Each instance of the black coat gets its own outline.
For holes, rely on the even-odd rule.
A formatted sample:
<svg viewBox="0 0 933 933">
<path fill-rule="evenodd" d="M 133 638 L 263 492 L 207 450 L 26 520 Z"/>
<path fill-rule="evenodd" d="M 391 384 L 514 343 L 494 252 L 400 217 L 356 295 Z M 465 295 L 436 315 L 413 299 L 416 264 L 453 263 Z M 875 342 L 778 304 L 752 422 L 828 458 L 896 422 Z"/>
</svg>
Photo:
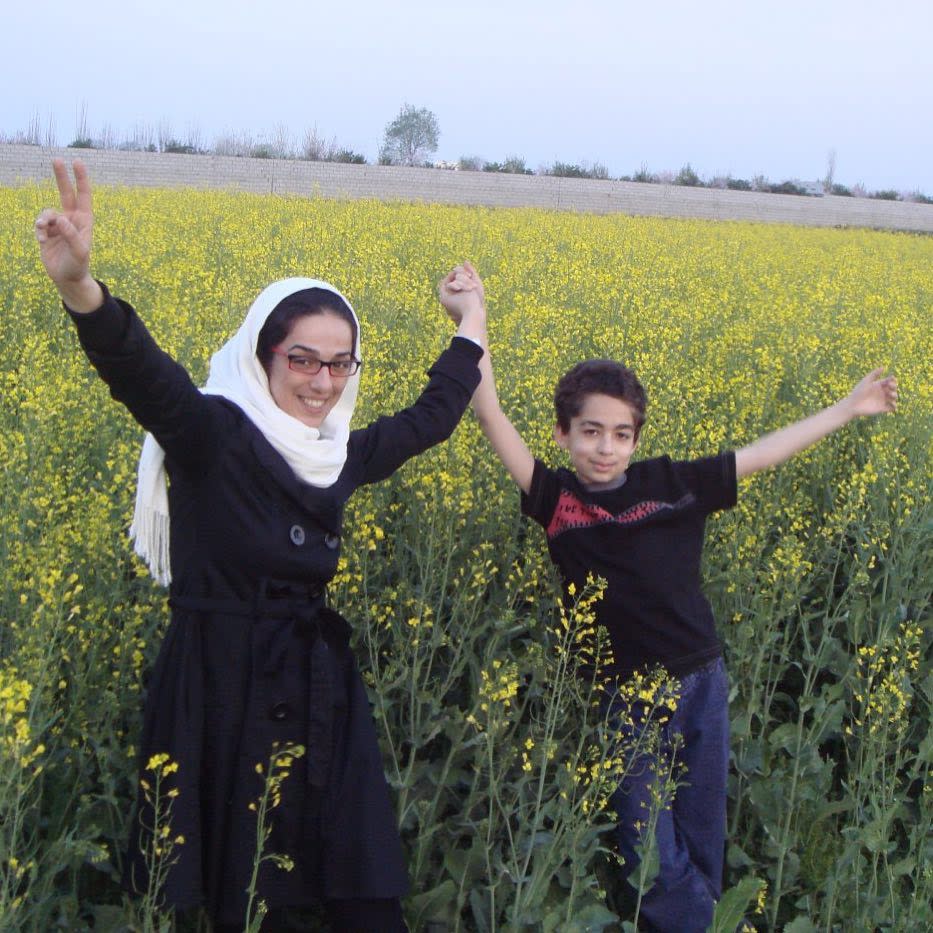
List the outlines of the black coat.
<svg viewBox="0 0 933 933">
<path fill-rule="evenodd" d="M 281 805 L 271 812 L 273 832 L 265 851 L 291 856 L 296 866 L 289 872 L 264 862 L 258 891 L 270 907 L 307 905 L 325 897 L 395 897 L 408 889 L 402 853 L 366 694 L 348 643 L 349 625 L 325 605 L 325 586 L 338 568 L 344 503 L 358 486 L 386 478 L 410 457 L 449 437 L 479 381 L 477 362 L 483 351 L 470 341 L 456 337 L 432 367 L 427 388 L 411 407 L 350 434 L 346 464 L 334 485 L 319 489 L 303 483 L 239 408 L 223 398 L 200 394 L 183 368 L 158 348 L 130 306 L 107 295 L 104 307 L 88 315 L 74 315 L 82 345 L 112 393 L 157 440 L 166 452 L 171 523 L 172 619 L 149 682 L 140 750 L 141 777 L 153 781 L 145 767 L 153 755 L 166 752 L 180 767 L 166 778 L 165 788 L 175 788 L 168 839 L 177 839 L 164 891 L 167 903 L 181 909 L 204 903 L 215 920 L 235 923 L 243 918 L 256 844 L 256 816 L 249 808 L 264 786 L 255 766 L 266 763 L 274 743 L 296 743 L 308 748 L 283 783 Z M 128 884 L 145 891 L 148 876 L 142 851 L 151 838 L 140 825 L 152 823 L 152 812 L 141 791 L 128 864 Z"/>
</svg>

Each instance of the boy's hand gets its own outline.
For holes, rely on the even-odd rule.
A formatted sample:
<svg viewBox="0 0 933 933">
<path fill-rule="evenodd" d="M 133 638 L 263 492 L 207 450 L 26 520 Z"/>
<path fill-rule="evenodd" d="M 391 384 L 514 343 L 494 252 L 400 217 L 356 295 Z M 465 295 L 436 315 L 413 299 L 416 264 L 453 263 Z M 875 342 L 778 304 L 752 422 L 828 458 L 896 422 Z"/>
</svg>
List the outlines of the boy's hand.
<svg viewBox="0 0 933 933">
<path fill-rule="evenodd" d="M 846 402 L 854 416 L 869 416 L 895 411 L 897 407 L 898 391 L 896 378 L 892 376 L 883 377 L 884 369 L 878 368 L 866 375 L 853 389 L 847 398 Z"/>
<path fill-rule="evenodd" d="M 485 312 L 483 284 L 474 267 L 468 261 L 455 267 L 438 283 L 438 291 L 440 302 L 454 322 L 459 324 L 466 313 Z"/>
</svg>

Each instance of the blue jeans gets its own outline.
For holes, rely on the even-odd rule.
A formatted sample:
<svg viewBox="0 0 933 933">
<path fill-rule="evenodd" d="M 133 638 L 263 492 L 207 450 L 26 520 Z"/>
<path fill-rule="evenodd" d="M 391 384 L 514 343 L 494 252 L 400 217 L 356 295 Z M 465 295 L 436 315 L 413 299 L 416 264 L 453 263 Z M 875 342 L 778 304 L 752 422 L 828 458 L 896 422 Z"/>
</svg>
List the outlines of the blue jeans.
<svg viewBox="0 0 933 933">
<path fill-rule="evenodd" d="M 729 746 L 728 689 L 724 661 L 720 658 L 681 678 L 681 696 L 669 722 L 664 726 L 666 743 L 670 744 L 678 732 L 681 737 L 675 760 L 680 764 L 679 783 L 671 805 L 659 813 L 654 835 L 660 868 L 652 886 L 642 894 L 638 928 L 663 933 L 703 933 L 711 923 L 715 904 L 721 895 L 726 817 L 726 796 Z M 650 802 L 650 789 L 655 779 L 652 760 L 638 760 L 610 800 L 619 820 L 615 836 L 624 861 L 623 876 L 627 877 L 639 866 L 635 846 L 643 842 L 637 823 L 646 824 Z M 622 737 L 640 726 L 620 727 Z"/>
</svg>

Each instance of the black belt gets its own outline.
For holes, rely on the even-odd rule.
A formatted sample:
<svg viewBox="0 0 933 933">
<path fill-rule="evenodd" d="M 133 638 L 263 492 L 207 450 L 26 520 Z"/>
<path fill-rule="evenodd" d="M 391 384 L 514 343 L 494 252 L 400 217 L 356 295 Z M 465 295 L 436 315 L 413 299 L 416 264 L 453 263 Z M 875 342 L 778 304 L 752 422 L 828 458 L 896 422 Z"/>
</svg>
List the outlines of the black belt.
<svg viewBox="0 0 933 933">
<path fill-rule="evenodd" d="M 253 600 L 229 600 L 190 596 L 177 596 L 169 599 L 169 605 L 174 609 L 264 619 L 290 620 L 292 625 L 274 634 L 265 647 L 266 662 L 262 672 L 267 675 L 278 673 L 283 669 L 289 644 L 294 637 L 307 646 L 309 683 L 308 731 L 306 753 L 308 783 L 319 788 L 326 785 L 330 770 L 334 720 L 333 714 L 335 690 L 333 662 L 330 651 L 331 647 L 348 647 L 352 630 L 346 620 L 324 605 L 325 589 L 321 586 L 262 580 Z"/>
</svg>

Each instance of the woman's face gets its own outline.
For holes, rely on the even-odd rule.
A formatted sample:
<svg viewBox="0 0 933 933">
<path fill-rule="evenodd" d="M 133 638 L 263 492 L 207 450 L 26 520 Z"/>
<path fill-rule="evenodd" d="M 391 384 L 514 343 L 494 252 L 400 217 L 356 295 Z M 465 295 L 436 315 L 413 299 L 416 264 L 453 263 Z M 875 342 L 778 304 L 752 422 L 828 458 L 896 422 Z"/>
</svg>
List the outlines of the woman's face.
<svg viewBox="0 0 933 933">
<path fill-rule="evenodd" d="M 313 375 L 296 372 L 289 368 L 288 356 L 309 358 L 327 362 L 353 358 L 353 337 L 350 322 L 327 310 L 298 318 L 273 355 L 268 371 L 269 387 L 273 399 L 280 409 L 311 427 L 318 428 L 340 398 L 348 378 L 333 377 L 328 367 L 324 366 Z"/>
</svg>

